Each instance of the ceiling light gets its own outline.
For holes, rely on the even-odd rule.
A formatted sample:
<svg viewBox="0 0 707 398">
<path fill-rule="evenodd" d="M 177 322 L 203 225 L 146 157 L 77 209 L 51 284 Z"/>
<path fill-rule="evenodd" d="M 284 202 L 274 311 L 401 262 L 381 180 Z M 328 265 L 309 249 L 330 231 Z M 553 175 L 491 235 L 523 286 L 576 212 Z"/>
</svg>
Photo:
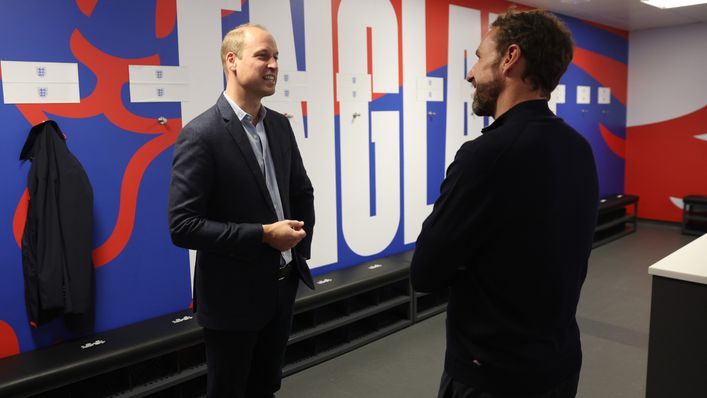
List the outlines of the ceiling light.
<svg viewBox="0 0 707 398">
<path fill-rule="evenodd" d="M 658 8 L 665 9 L 682 7 L 703 4 L 707 3 L 707 0 L 640 0 L 641 2 Z"/>
</svg>

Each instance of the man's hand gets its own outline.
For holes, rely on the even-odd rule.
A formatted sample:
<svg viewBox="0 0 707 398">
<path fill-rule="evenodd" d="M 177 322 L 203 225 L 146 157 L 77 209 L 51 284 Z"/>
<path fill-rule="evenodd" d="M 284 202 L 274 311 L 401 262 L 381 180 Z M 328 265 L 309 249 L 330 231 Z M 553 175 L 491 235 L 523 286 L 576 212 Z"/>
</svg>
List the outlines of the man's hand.
<svg viewBox="0 0 707 398">
<path fill-rule="evenodd" d="M 272 224 L 267 224 L 263 225 L 263 242 L 269 245 L 279 251 L 285 251 L 290 249 L 299 243 L 306 236 L 306 232 L 303 230 L 304 222 L 302 221 L 288 220 L 283 220 Z"/>
</svg>

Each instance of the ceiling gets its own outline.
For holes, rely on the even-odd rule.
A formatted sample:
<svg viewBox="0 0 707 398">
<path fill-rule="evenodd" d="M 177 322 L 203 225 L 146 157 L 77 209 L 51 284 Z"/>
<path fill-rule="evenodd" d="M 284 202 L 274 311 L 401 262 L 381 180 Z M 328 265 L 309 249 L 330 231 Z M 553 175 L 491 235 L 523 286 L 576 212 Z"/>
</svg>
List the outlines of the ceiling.
<svg viewBox="0 0 707 398">
<path fill-rule="evenodd" d="M 669 9 L 661 9 L 642 3 L 638 0 L 516 0 L 515 3 L 543 9 L 570 16 L 599 23 L 624 30 L 631 31 L 654 28 L 683 25 L 702 22 L 707 24 L 707 4 Z"/>
</svg>

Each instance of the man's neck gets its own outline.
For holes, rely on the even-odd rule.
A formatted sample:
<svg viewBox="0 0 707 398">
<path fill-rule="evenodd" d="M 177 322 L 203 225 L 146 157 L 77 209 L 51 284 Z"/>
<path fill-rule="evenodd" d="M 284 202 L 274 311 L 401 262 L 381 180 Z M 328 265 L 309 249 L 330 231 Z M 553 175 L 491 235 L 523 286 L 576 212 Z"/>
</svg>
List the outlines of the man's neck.
<svg viewBox="0 0 707 398">
<path fill-rule="evenodd" d="M 244 90 L 233 87 L 227 85 L 225 94 L 245 112 L 251 116 L 253 124 L 257 124 L 261 107 L 261 98 L 249 96 Z"/>
<path fill-rule="evenodd" d="M 499 96 L 496 106 L 496 111 L 493 119 L 497 119 L 502 115 L 517 104 L 531 100 L 546 99 L 542 94 L 540 90 L 532 90 L 524 85 L 523 86 L 517 87 L 508 86 Z"/>
</svg>

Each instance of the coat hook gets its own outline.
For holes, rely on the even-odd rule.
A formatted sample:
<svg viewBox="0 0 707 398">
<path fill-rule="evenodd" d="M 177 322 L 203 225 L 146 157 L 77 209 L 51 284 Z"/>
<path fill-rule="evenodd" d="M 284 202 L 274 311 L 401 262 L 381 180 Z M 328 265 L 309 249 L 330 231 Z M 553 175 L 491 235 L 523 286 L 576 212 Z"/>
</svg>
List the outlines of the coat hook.
<svg viewBox="0 0 707 398">
<path fill-rule="evenodd" d="M 160 116 L 157 120 L 160 125 L 165 125 L 167 122 L 168 121 L 164 116 Z"/>
<path fill-rule="evenodd" d="M 285 112 L 284 114 L 283 112 L 283 116 L 284 116 L 289 119 L 293 118 L 293 115 Z"/>
</svg>

